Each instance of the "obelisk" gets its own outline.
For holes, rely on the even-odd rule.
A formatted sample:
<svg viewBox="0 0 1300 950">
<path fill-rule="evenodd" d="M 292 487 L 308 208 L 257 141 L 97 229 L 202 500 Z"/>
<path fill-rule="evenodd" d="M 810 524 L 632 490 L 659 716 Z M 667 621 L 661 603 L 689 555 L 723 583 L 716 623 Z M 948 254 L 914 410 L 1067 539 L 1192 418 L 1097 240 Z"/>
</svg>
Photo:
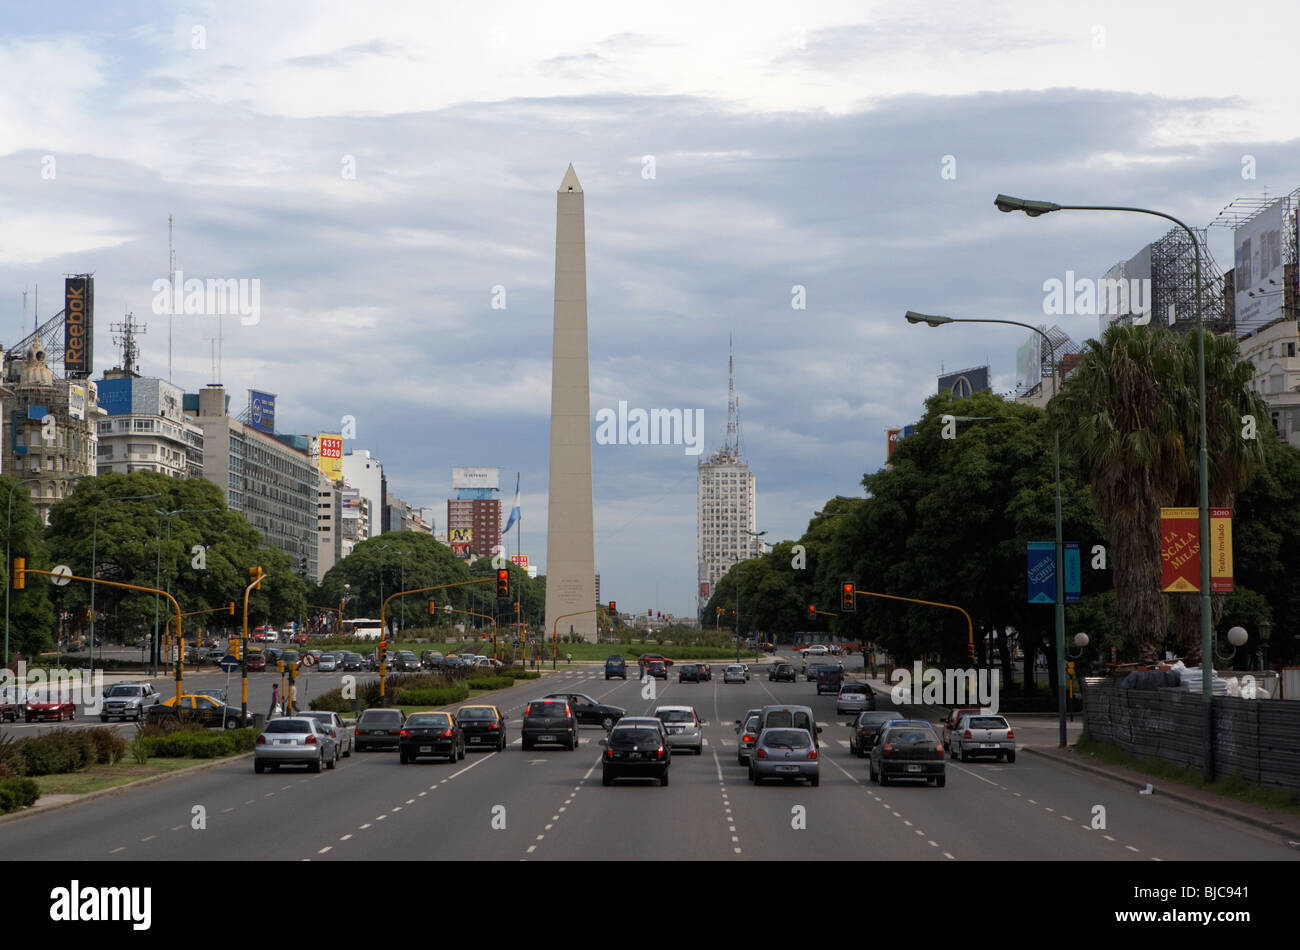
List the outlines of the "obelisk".
<svg viewBox="0 0 1300 950">
<path fill-rule="evenodd" d="M 552 381 L 547 529 L 546 585 L 546 637 L 567 635 L 570 629 L 591 641 L 596 641 L 594 537 L 585 253 L 585 220 L 582 188 L 570 163 L 557 194 L 557 210 Z"/>
</svg>

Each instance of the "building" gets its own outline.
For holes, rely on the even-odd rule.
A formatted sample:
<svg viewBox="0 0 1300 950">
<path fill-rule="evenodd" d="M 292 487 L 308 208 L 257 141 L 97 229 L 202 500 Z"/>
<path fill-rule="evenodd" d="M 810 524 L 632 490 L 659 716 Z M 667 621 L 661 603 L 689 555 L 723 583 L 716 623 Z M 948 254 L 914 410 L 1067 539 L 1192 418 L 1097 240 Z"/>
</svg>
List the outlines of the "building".
<svg viewBox="0 0 1300 950">
<path fill-rule="evenodd" d="M 319 584 L 328 572 L 343 556 L 342 541 L 342 490 L 324 473 L 319 471 L 317 494 L 317 557 L 316 580 Z"/>
<path fill-rule="evenodd" d="M 389 496 L 387 508 L 386 521 L 389 531 L 407 531 L 426 534 L 432 534 L 432 524 L 424 519 L 424 509 L 417 509 L 396 496 Z"/>
<path fill-rule="evenodd" d="M 293 443 L 306 437 L 275 436 L 228 414 L 229 399 L 222 385 L 209 385 L 196 394 L 185 394 L 185 412 L 202 429 L 204 446 L 204 477 L 218 485 L 226 494 L 228 507 L 243 514 L 263 535 L 267 543 L 289 555 L 296 571 L 309 577 L 318 577 L 318 531 L 319 473 L 305 443 L 300 447 Z"/>
<path fill-rule="evenodd" d="M 1241 355 L 1255 366 L 1256 373 L 1251 387 L 1268 403 L 1272 423 L 1281 440 L 1300 450 L 1300 340 L 1295 319 L 1278 319 L 1245 335 L 1239 342 Z"/>
<path fill-rule="evenodd" d="M 453 467 L 453 488 L 457 497 L 447 500 L 447 521 L 448 537 L 454 553 L 469 560 L 497 553 L 495 547 L 501 543 L 501 503 L 499 497 L 499 469 L 488 467 Z"/>
<path fill-rule="evenodd" d="M 73 478 L 95 475 L 98 450 L 98 424 L 104 414 L 97 401 L 97 385 L 89 379 L 64 379 L 57 377 L 47 361 L 46 348 L 38 340 L 27 345 L 21 359 L 10 353 L 5 364 L 4 410 L 9 423 L 9 435 L 4 441 L 2 471 L 16 479 L 34 479 L 28 489 L 41 521 L 47 525 L 51 507 L 74 490 Z"/>
<path fill-rule="evenodd" d="M 353 450 L 342 456 L 341 469 L 344 481 L 352 488 L 356 489 L 367 502 L 362 508 L 360 514 L 364 521 L 365 532 L 364 537 L 376 537 L 389 529 L 383 522 L 387 499 L 386 490 L 387 486 L 382 464 L 367 450 Z"/>
<path fill-rule="evenodd" d="M 184 390 L 160 378 L 144 378 L 120 369 L 112 369 L 97 384 L 100 405 L 107 417 L 98 423 L 97 473 L 152 471 L 179 478 L 203 477 L 203 430 L 184 413 Z"/>
</svg>

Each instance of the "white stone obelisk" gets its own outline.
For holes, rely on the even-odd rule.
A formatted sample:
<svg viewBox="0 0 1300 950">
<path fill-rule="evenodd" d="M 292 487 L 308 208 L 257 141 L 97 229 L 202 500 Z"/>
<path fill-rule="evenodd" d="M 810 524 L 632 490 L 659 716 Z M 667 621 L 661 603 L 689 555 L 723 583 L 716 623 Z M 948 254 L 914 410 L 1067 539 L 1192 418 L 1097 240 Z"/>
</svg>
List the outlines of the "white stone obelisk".
<svg viewBox="0 0 1300 950">
<path fill-rule="evenodd" d="M 596 641 L 594 537 L 585 253 L 585 224 L 583 192 L 571 163 L 557 193 L 557 214 L 553 354 L 548 501 L 546 579 L 546 637 L 567 635 L 570 629 L 591 641 Z"/>
</svg>

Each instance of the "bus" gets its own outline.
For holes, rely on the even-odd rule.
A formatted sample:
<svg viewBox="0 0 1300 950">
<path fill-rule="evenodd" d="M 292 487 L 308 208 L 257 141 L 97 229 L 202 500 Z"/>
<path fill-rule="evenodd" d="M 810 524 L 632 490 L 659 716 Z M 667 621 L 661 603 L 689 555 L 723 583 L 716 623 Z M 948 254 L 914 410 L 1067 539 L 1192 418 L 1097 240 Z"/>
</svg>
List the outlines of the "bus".
<svg viewBox="0 0 1300 950">
<path fill-rule="evenodd" d="M 343 636 L 348 637 L 356 637 L 368 639 L 380 639 L 382 631 L 380 619 L 356 618 L 342 621 Z"/>
</svg>

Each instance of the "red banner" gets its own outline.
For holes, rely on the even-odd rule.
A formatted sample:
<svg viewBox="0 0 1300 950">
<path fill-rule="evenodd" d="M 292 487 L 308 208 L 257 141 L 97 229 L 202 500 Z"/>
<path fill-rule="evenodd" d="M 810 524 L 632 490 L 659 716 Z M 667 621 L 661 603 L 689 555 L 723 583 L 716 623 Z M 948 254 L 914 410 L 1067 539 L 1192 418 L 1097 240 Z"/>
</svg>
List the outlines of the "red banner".
<svg viewBox="0 0 1300 950">
<path fill-rule="evenodd" d="M 1197 508 L 1161 508 L 1161 540 L 1162 592 L 1197 592 L 1200 588 L 1200 564 L 1199 513 Z"/>
</svg>

